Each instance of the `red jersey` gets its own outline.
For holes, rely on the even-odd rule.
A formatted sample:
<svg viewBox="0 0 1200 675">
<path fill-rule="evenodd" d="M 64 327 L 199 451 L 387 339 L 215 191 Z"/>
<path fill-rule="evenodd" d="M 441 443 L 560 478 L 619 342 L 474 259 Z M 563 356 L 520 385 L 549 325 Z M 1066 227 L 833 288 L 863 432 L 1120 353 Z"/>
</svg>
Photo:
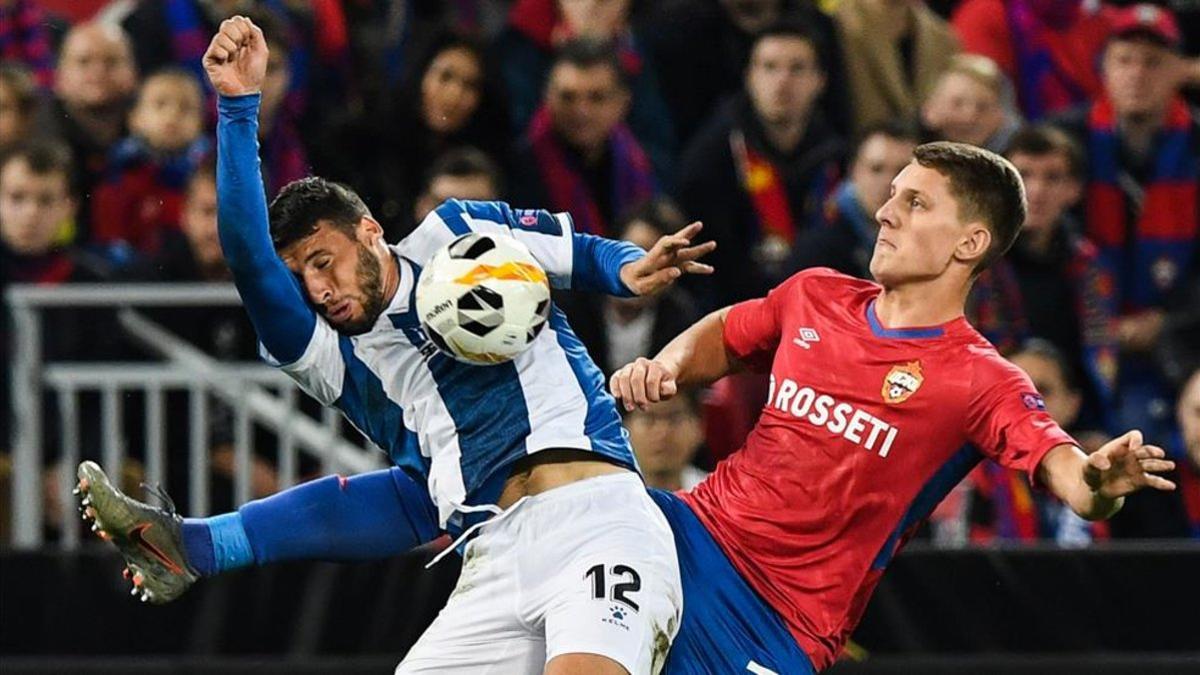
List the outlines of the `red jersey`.
<svg viewBox="0 0 1200 675">
<path fill-rule="evenodd" d="M 892 330 L 881 327 L 873 307 L 881 287 L 822 268 L 798 273 L 762 298 L 733 306 L 726 320 L 724 338 L 727 349 L 749 367 L 771 371 L 770 397 L 743 448 L 719 464 L 711 476 L 684 498 L 747 582 L 777 611 L 818 670 L 830 665 L 860 618 L 871 593 L 891 557 L 932 509 L 984 456 L 1032 475 L 1044 455 L 1057 445 L 1075 443 L 1046 413 L 1044 403 L 1025 374 L 1007 361 L 961 317 L 941 326 Z"/>
</svg>

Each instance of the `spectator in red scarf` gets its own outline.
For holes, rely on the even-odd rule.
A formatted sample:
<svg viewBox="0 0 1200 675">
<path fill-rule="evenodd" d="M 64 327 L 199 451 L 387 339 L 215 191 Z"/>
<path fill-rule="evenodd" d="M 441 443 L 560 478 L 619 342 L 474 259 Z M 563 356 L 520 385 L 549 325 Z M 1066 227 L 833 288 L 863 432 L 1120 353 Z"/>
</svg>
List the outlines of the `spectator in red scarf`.
<svg viewBox="0 0 1200 675">
<path fill-rule="evenodd" d="M 1026 117 L 1033 120 L 1064 111 L 1098 97 L 1102 90 L 1098 65 L 1109 31 L 1112 9 L 1099 2 L 1084 2 L 1080 0 L 965 0 L 952 15 L 952 24 L 962 43 L 964 51 L 990 57 L 1018 87 L 1018 102 Z"/>
<path fill-rule="evenodd" d="M 611 43 L 580 39 L 562 45 L 551 70 L 542 107 L 536 112 L 515 152 L 511 169 L 513 202 L 521 206 L 538 205 L 572 214 L 576 231 L 612 237 L 615 217 L 656 194 L 656 177 L 647 154 L 625 123 L 630 103 L 629 84 Z"/>
<path fill-rule="evenodd" d="M 1165 442 L 1170 432 L 1171 387 L 1161 373 L 1156 356 L 1163 330 L 1173 313 L 1187 310 L 1185 298 L 1200 281 L 1200 201 L 1198 197 L 1200 170 L 1200 117 L 1179 94 L 1181 66 L 1179 29 L 1170 11 L 1145 4 L 1125 8 L 1114 14 L 1111 37 L 1103 53 L 1103 95 L 1085 108 L 1061 117 L 1061 123 L 1081 140 L 1087 152 L 1087 174 L 1085 194 L 1086 232 L 1099 248 L 1100 260 L 1113 272 L 1120 316 L 1116 332 L 1121 350 L 1118 372 L 1115 427 L 1143 429 L 1148 442 Z"/>
<path fill-rule="evenodd" d="M 1097 247 L 1079 232 L 1080 227 L 1070 214 L 1082 197 L 1085 168 L 1081 149 L 1068 135 L 1053 127 L 1043 125 L 1022 129 L 1011 141 L 1005 155 L 1023 176 L 1028 203 L 1027 216 L 1021 235 L 1006 258 L 1018 281 L 1023 315 L 1027 318 L 1031 334 L 1051 342 L 1061 353 L 1069 357 L 1070 378 L 1079 382 L 1084 396 L 1083 427 L 1090 430 L 1110 430 L 1106 413 L 1113 403 L 1117 364 L 1115 330 L 1116 309 L 1112 275 L 1100 264 Z"/>
<path fill-rule="evenodd" d="M 759 33 L 745 75 L 745 91 L 729 101 L 689 146 L 681 161 L 677 198 L 687 217 L 704 222 L 706 234 L 719 243 L 711 258 L 715 271 L 703 296 L 714 308 L 762 295 L 791 272 L 790 259 L 796 238 L 820 216 L 820 210 L 837 182 L 845 146 L 815 105 L 827 79 L 815 38 L 805 24 L 784 21 Z"/>
<path fill-rule="evenodd" d="M 675 135 L 670 113 L 662 96 L 659 76 L 643 45 L 644 39 L 632 26 L 630 18 L 632 0 L 516 0 L 511 10 L 508 27 L 498 38 L 496 48 L 502 68 L 514 128 L 519 133 L 525 130 L 537 112 L 558 48 L 565 43 L 578 38 L 610 42 L 615 46 L 631 97 L 627 124 L 651 157 L 661 176 L 670 175 L 670 161 L 676 153 Z"/>
<path fill-rule="evenodd" d="M 181 69 L 166 69 L 151 76 L 143 83 L 129 121 L 131 135 L 112 148 L 104 181 L 97 187 L 92 206 L 92 242 L 103 248 L 107 257 L 117 266 L 129 265 L 139 256 L 151 257 L 161 250 L 166 232 L 177 230 L 188 181 L 209 150 L 210 143 L 203 134 L 202 90 L 193 77 Z"/>
<path fill-rule="evenodd" d="M 60 49 L 54 87 L 55 99 L 47 117 L 52 134 L 65 140 L 72 151 L 76 174 L 72 182 L 79 205 L 79 231 L 75 236 L 76 241 L 86 241 L 89 233 L 88 221 L 91 213 L 91 196 L 105 169 L 109 151 L 125 134 L 129 105 L 138 85 L 138 78 L 129 41 L 123 32 L 115 26 L 97 23 L 85 23 L 72 28 L 66 35 Z"/>
<path fill-rule="evenodd" d="M 0 62 L 0 154 L 31 137 L 38 98 L 37 88 L 30 70 L 19 62 Z"/>
</svg>

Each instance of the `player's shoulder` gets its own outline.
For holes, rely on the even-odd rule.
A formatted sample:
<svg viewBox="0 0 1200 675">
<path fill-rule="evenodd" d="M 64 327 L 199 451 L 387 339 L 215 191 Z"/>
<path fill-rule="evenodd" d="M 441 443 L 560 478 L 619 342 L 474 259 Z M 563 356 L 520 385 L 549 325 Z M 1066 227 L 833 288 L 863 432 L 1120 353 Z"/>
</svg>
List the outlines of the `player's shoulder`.
<svg viewBox="0 0 1200 675">
<path fill-rule="evenodd" d="M 772 294 L 782 294 L 785 301 L 796 301 L 802 299 L 807 303 L 840 303 L 851 297 L 866 293 L 872 297 L 879 292 L 879 286 L 873 282 L 857 278 L 827 267 L 815 267 L 802 270 L 794 274 L 774 289 Z"/>
<path fill-rule="evenodd" d="M 977 339 L 968 339 L 964 347 L 966 356 L 964 365 L 971 369 L 972 389 L 979 393 L 996 389 L 1023 390 L 1032 390 L 1033 385 L 1024 371 L 1000 354 L 994 346 L 980 335 Z"/>
</svg>

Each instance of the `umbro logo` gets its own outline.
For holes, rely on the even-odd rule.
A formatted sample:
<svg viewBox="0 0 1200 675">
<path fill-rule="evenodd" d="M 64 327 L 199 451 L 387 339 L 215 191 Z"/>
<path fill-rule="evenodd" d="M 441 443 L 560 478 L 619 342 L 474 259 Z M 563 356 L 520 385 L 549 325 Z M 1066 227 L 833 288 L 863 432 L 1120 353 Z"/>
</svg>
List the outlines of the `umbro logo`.
<svg viewBox="0 0 1200 675">
<path fill-rule="evenodd" d="M 793 338 L 793 343 L 805 349 L 811 349 L 811 343 L 821 342 L 818 334 L 814 329 L 806 327 L 802 327 L 798 329 L 798 337 Z"/>
</svg>

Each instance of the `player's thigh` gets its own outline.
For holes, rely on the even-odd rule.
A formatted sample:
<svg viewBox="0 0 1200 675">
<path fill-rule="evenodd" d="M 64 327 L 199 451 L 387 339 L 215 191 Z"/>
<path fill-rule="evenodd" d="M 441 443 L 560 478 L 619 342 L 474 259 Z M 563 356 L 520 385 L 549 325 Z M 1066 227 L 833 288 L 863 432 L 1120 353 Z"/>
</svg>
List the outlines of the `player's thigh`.
<svg viewBox="0 0 1200 675">
<path fill-rule="evenodd" d="M 396 669 L 397 675 L 445 673 L 467 675 L 534 675 L 541 672 L 545 663 L 545 640 L 520 619 L 517 609 L 520 601 L 511 545 L 516 541 L 500 541 L 486 532 L 466 546 L 462 570 L 455 588 L 445 606 Z"/>
<path fill-rule="evenodd" d="M 674 541 L 666 521 L 642 488 L 625 495 L 616 494 L 604 509 L 595 508 L 573 515 L 568 533 L 560 537 L 562 558 L 545 558 L 541 563 L 547 572 L 541 595 L 546 598 L 544 620 L 548 664 L 566 654 L 598 655 L 616 662 L 633 675 L 648 675 L 659 671 L 679 626 L 682 609 L 682 592 Z"/>
<path fill-rule="evenodd" d="M 593 654 L 572 653 L 568 654 L 562 654 L 553 658 L 546 664 L 545 675 L 629 675 L 629 671 L 616 661 L 604 656 Z"/>
</svg>

